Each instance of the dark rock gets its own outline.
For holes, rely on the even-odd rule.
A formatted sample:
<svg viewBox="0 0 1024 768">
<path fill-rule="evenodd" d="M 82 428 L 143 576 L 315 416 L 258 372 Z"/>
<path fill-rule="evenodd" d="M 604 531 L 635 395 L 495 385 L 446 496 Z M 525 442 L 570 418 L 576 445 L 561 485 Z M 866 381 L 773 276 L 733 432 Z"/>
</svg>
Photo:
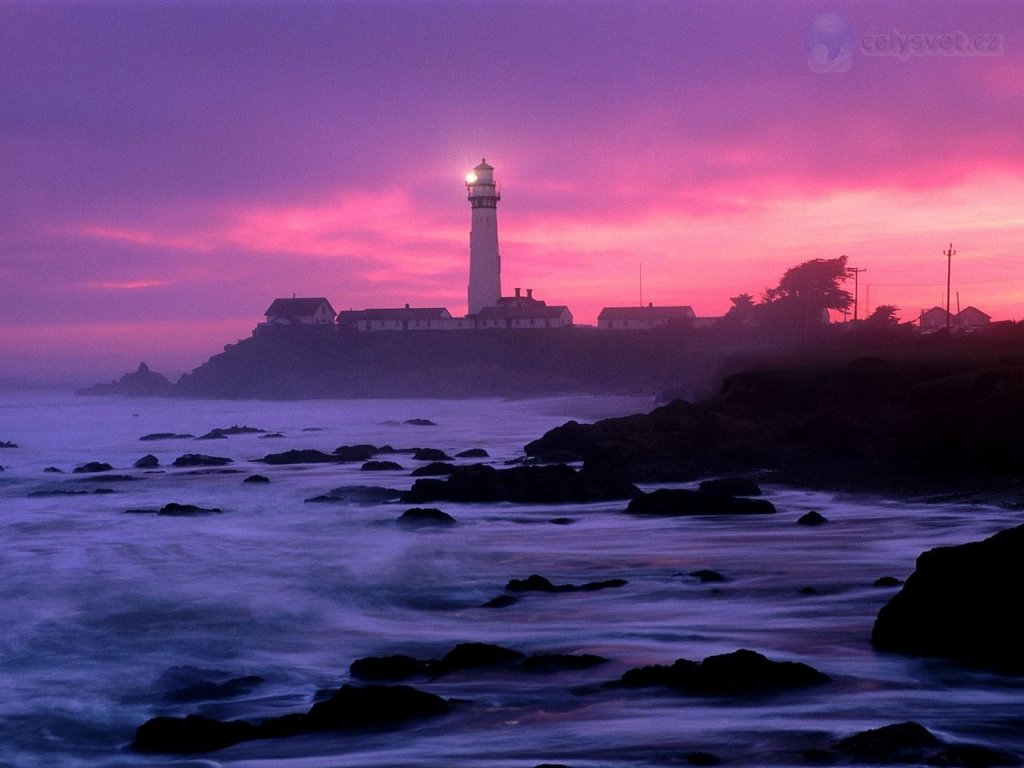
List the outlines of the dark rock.
<svg viewBox="0 0 1024 768">
<path fill-rule="evenodd" d="M 489 668 L 509 665 L 522 659 L 524 655 L 517 651 L 493 644 L 483 643 L 463 643 L 457 645 L 451 650 L 439 661 L 432 665 L 432 671 L 436 674 L 443 674 L 473 668 Z"/>
<path fill-rule="evenodd" d="M 818 590 L 816 588 L 809 586 L 805 586 L 798 590 L 798 594 L 805 596 L 813 596 L 819 594 Z"/>
<path fill-rule="evenodd" d="M 247 477 L 243 480 L 243 483 L 260 484 L 265 484 L 270 482 L 269 478 L 263 475 L 258 474 L 254 474 Z"/>
<path fill-rule="evenodd" d="M 452 464 L 444 462 L 432 462 L 428 464 L 417 468 L 412 471 L 411 475 L 415 477 L 428 476 L 449 476 L 455 473 L 457 467 Z"/>
<path fill-rule="evenodd" d="M 205 508 L 190 504 L 181 504 L 172 502 L 165 505 L 156 513 L 161 516 L 198 516 L 212 514 L 216 514 L 222 511 L 218 508 Z"/>
<path fill-rule="evenodd" d="M 459 452 L 455 454 L 456 458 L 488 458 L 489 454 L 485 449 L 477 448 L 472 448 Z"/>
<path fill-rule="evenodd" d="M 157 441 L 164 440 L 187 439 L 194 439 L 195 435 L 180 433 L 161 432 L 159 433 L 150 433 L 139 438 L 140 441 Z"/>
<path fill-rule="evenodd" d="M 98 384 L 76 391 L 80 395 L 108 395 L 113 394 L 138 397 L 161 396 L 169 395 L 172 389 L 172 383 L 164 376 L 149 369 L 143 361 L 138 367 L 136 371 L 124 374 L 120 379 L 108 384 Z"/>
<path fill-rule="evenodd" d="M 357 444 L 355 445 L 344 445 L 340 446 L 334 450 L 333 454 L 338 461 L 347 462 L 363 462 L 368 460 L 378 453 L 378 449 L 374 445 L 366 444 Z"/>
<path fill-rule="evenodd" d="M 420 448 L 413 452 L 412 459 L 420 461 L 433 461 L 442 462 L 451 461 L 452 457 L 447 454 L 443 451 L 439 449 L 429 448 Z"/>
<path fill-rule="evenodd" d="M 227 428 L 215 428 L 196 439 L 222 439 L 229 436 L 247 434 L 265 434 L 267 430 L 253 427 L 235 425 Z"/>
<path fill-rule="evenodd" d="M 440 525 L 444 526 L 453 525 L 457 522 L 454 517 L 436 508 L 421 508 L 417 507 L 406 510 L 399 518 L 397 522 L 409 525 Z"/>
<path fill-rule="evenodd" d="M 903 722 L 861 732 L 835 742 L 830 749 L 834 752 L 863 761 L 882 761 L 890 763 L 922 763 L 927 755 L 943 743 L 927 729 L 916 722 Z"/>
<path fill-rule="evenodd" d="M 556 525 L 567 525 L 572 524 L 577 521 L 570 517 L 557 517 L 547 521 L 550 523 Z"/>
<path fill-rule="evenodd" d="M 873 584 L 873 586 L 880 587 L 894 587 L 899 586 L 904 583 L 902 580 L 891 576 L 884 576 L 877 579 Z"/>
<path fill-rule="evenodd" d="M 766 500 L 727 496 L 683 489 L 659 489 L 649 493 L 640 495 L 632 499 L 626 510 L 632 514 L 668 516 L 725 515 L 771 514 L 776 512 L 774 505 Z"/>
<path fill-rule="evenodd" d="M 611 588 L 616 588 L 624 586 L 628 583 L 625 579 L 618 578 L 592 582 L 584 583 L 578 587 L 579 591 L 596 591 Z"/>
<path fill-rule="evenodd" d="M 505 587 L 506 591 L 519 592 L 535 591 L 546 592 L 562 592 L 573 591 L 577 588 L 571 584 L 555 585 L 546 578 L 537 574 L 533 574 L 525 579 L 513 579 L 508 582 Z"/>
<path fill-rule="evenodd" d="M 284 438 L 285 436 L 282 432 L 274 432 L 272 433 L 268 433 L 259 435 L 259 439 L 273 439 Z"/>
<path fill-rule="evenodd" d="M 586 670 L 608 662 L 608 658 L 592 654 L 538 654 L 530 656 L 523 660 L 519 667 L 522 671 L 547 674 L 565 671 Z"/>
<path fill-rule="evenodd" d="M 535 456 L 533 457 L 534 463 L 543 464 L 566 464 L 579 463 L 583 461 L 583 456 L 576 452 L 562 449 L 556 449 Z"/>
<path fill-rule="evenodd" d="M 93 461 L 78 466 L 73 469 L 73 473 L 97 473 L 108 472 L 113 469 L 112 465 L 104 462 L 97 462 Z"/>
<path fill-rule="evenodd" d="M 829 677 L 805 664 L 796 662 L 775 662 L 754 651 L 742 649 L 731 653 L 707 657 L 700 664 L 680 658 L 670 667 L 657 665 L 630 670 L 620 679 L 619 684 L 624 687 L 664 686 L 697 695 L 725 696 L 765 694 L 823 684 L 830 681 Z"/>
<path fill-rule="evenodd" d="M 396 462 L 387 460 L 372 460 L 364 463 L 361 467 L 361 471 L 384 471 L 399 470 L 403 469 L 401 465 Z"/>
<path fill-rule="evenodd" d="M 417 480 L 410 491 L 403 496 L 403 500 L 412 503 L 419 503 L 445 500 L 467 502 L 491 502 L 510 501 L 518 503 L 555 503 L 591 501 L 616 498 L 629 498 L 637 492 L 634 486 L 596 473 L 578 472 L 564 465 L 518 467 L 500 470 L 488 465 L 479 464 L 465 467 L 458 467 L 447 480 L 427 479 Z"/>
<path fill-rule="evenodd" d="M 877 650 L 953 659 L 1011 674 L 1024 674 L 1024 624 L 1019 621 L 1019 609 L 1024 593 L 1024 530 L 1024 525 L 998 533 L 983 541 L 929 550 L 918 557 L 915 570 L 903 587 L 879 612 L 872 633 L 872 644 Z"/>
<path fill-rule="evenodd" d="M 378 504 L 397 501 L 404 492 L 400 490 L 377 486 L 343 486 L 332 489 L 326 494 L 304 500 L 308 502 L 345 503 L 367 505 Z"/>
<path fill-rule="evenodd" d="M 358 659 L 351 664 L 349 670 L 351 676 L 358 679 L 369 681 L 394 681 L 403 680 L 426 673 L 428 666 L 428 662 L 418 660 L 407 655 L 400 654 L 383 657 L 367 657 Z"/>
<path fill-rule="evenodd" d="M 940 766 L 960 768 L 990 768 L 996 766 L 1019 766 L 1022 762 L 1017 755 L 1001 750 L 993 749 L 982 745 L 962 744 L 953 744 L 927 757 L 926 764 L 930 766 Z"/>
<path fill-rule="evenodd" d="M 176 467 L 211 467 L 222 466 L 233 462 L 230 458 L 198 454 L 185 454 L 175 459 L 172 464 Z"/>
<path fill-rule="evenodd" d="M 720 573 L 716 571 L 708 569 L 701 569 L 696 571 L 690 572 L 690 576 L 697 578 L 702 583 L 720 583 L 725 581 L 725 577 Z"/>
<path fill-rule="evenodd" d="M 171 754 L 190 754 L 212 751 L 249 740 L 288 737 L 307 733 L 374 728 L 393 728 L 412 720 L 443 714 L 449 711 L 450 704 L 440 697 L 406 686 L 371 685 L 364 687 L 344 685 L 330 699 L 316 703 L 308 712 L 267 719 L 255 726 L 242 721 L 222 722 L 195 715 L 183 718 L 159 717 L 146 722 L 137 729 L 132 747 L 139 752 Z"/>
<path fill-rule="evenodd" d="M 688 765 L 701 766 L 714 766 L 722 764 L 721 758 L 712 753 L 700 751 L 697 751 L 686 754 L 685 758 Z"/>
<path fill-rule="evenodd" d="M 41 471 L 49 473 L 63 473 L 63 470 L 53 466 L 48 466 Z"/>
<path fill-rule="evenodd" d="M 493 608 L 502 608 L 510 606 L 519 602 L 519 598 L 511 595 L 499 595 L 485 603 L 482 607 Z"/>
<path fill-rule="evenodd" d="M 816 511 L 812 510 L 799 517 L 797 521 L 798 524 L 808 526 L 816 526 L 824 524 L 828 522 L 828 519 Z"/>
<path fill-rule="evenodd" d="M 699 486 L 700 491 L 706 493 L 713 493 L 731 496 L 760 496 L 762 492 L 760 486 L 755 481 L 740 477 L 729 477 L 702 481 Z"/>
<path fill-rule="evenodd" d="M 140 469 L 149 469 L 159 467 L 159 460 L 153 454 L 147 454 L 139 459 L 134 463 L 134 467 Z"/>
<path fill-rule="evenodd" d="M 364 687 L 343 685 L 331 699 L 315 704 L 302 721 L 303 731 L 327 731 L 363 728 L 394 727 L 411 720 L 444 714 L 450 710 L 449 703 L 438 696 L 406 686 L 371 685 Z"/>
<path fill-rule="evenodd" d="M 420 418 L 412 418 L 404 421 L 403 424 L 417 426 L 436 426 L 436 423 L 428 419 Z"/>
<path fill-rule="evenodd" d="M 147 753 L 174 754 L 191 754 L 215 751 L 254 738 L 257 730 L 251 724 L 241 721 L 223 722 L 196 715 L 190 715 L 184 718 L 159 717 L 149 720 L 136 730 L 133 747 L 137 751 Z"/>
<path fill-rule="evenodd" d="M 8 441 L 0 441 L 0 448 L 12 449 L 20 447 L 18 445 L 12 442 Z"/>
<path fill-rule="evenodd" d="M 266 455 L 259 461 L 272 465 L 282 465 L 312 463 L 334 463 L 340 461 L 339 457 L 313 449 L 294 449 L 288 451 Z"/>
</svg>

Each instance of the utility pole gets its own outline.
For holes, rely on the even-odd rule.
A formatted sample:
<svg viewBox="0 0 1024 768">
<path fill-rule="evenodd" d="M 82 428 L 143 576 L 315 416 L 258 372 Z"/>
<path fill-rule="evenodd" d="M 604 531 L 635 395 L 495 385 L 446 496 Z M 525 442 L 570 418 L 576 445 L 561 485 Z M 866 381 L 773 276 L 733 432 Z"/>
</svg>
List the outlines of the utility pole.
<svg viewBox="0 0 1024 768">
<path fill-rule="evenodd" d="M 867 268 L 859 268 L 847 267 L 845 273 L 854 275 L 855 285 L 855 296 L 854 305 L 853 320 L 857 322 L 858 316 L 858 304 L 859 282 L 859 273 L 866 272 Z"/>
<path fill-rule="evenodd" d="M 949 249 L 943 254 L 947 256 L 947 279 L 946 302 L 946 313 L 947 311 L 946 326 L 947 334 L 949 334 L 951 322 L 950 309 L 951 265 L 951 257 L 956 253 L 952 248 L 952 243 L 950 243 Z"/>
</svg>

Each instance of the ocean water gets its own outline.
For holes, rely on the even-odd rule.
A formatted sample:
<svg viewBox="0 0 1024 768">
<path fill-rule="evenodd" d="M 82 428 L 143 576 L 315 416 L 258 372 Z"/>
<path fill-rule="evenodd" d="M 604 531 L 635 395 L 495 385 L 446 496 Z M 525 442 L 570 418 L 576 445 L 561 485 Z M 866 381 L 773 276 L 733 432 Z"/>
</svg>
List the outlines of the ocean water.
<svg viewBox="0 0 1024 768">
<path fill-rule="evenodd" d="M 438 504 L 459 522 L 444 530 L 404 528 L 395 521 L 409 505 L 305 502 L 340 485 L 375 485 L 407 490 L 418 462 L 400 453 L 401 470 L 363 473 L 358 464 L 267 466 L 257 460 L 268 453 L 360 443 L 457 451 L 484 447 L 495 466 L 521 456 L 524 443 L 560 423 L 649 410 L 654 403 L 640 398 L 565 397 L 529 400 L 244 402 L 110 399 L 34 393 L 4 395 L 0 404 L 0 438 L 20 445 L 0 452 L 0 766 L 222 766 L 263 768 L 452 766 L 514 768 L 557 762 L 578 768 L 684 765 L 689 752 L 712 752 L 731 765 L 805 765 L 801 753 L 853 732 L 913 718 L 944 738 L 1024 752 L 1024 681 L 962 668 L 952 663 L 874 653 L 869 641 L 874 616 L 896 589 L 872 586 L 881 575 L 906 579 L 923 549 L 982 538 L 1023 521 L 1021 513 L 980 506 L 928 506 L 767 487 L 779 514 L 754 518 L 649 519 L 624 515 L 625 502 L 559 505 Z M 358 657 L 396 653 L 437 659 L 458 642 L 495 642 L 527 653 L 594 653 L 610 660 L 592 669 L 546 675 L 477 670 L 410 684 L 462 703 L 450 714 L 387 733 L 331 734 L 252 742 L 203 756 L 175 758 L 134 754 L 129 747 L 136 727 L 153 716 L 190 714 L 254 720 L 308 709 L 319 693 L 349 682 L 348 665 Z M 740 647 L 811 665 L 834 678 L 828 686 L 777 696 L 705 699 L 660 691 L 601 689 L 631 667 L 733 651 Z M 623 588 L 560 594 L 527 594 L 506 609 L 483 608 L 510 580 L 537 573 L 559 584 L 625 578 Z M 202 679 L 262 678 L 231 697 L 171 701 L 186 666 Z M 250 433 L 217 440 L 139 441 L 154 432 L 201 433 L 243 424 L 283 434 L 274 440 Z M 226 472 L 176 469 L 169 464 L 185 452 L 230 457 Z M 131 513 L 173 502 L 219 508 L 221 513 L 189 518 Z M 70 472 L 87 461 L 107 461 L 122 481 Z M 831 521 L 818 529 L 799 526 L 795 519 L 814 508 Z M 724 575 L 722 583 L 702 583 L 690 573 L 707 567 Z M 161 461 L 155 472 L 131 468 L 147 452 Z M 252 472 L 268 476 L 269 484 L 244 484 Z M 406 424 L 412 418 L 430 419 L 434 427 Z"/>
</svg>

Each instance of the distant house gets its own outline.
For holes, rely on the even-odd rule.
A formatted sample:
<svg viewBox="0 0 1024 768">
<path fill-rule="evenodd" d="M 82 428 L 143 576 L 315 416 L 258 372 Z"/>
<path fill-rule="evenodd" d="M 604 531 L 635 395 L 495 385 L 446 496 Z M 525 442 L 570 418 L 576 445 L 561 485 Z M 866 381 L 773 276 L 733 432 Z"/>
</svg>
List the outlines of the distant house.
<svg viewBox="0 0 1024 768">
<path fill-rule="evenodd" d="M 655 306 L 651 304 L 645 307 L 607 307 L 602 309 L 598 317 L 598 328 L 612 330 L 630 330 L 658 328 L 676 324 L 691 323 L 697 319 L 693 310 L 690 306 Z"/>
<path fill-rule="evenodd" d="M 991 320 L 990 316 L 973 306 L 968 307 L 958 312 L 954 319 L 954 325 L 958 330 L 967 331 L 976 330 L 988 326 Z"/>
<path fill-rule="evenodd" d="M 531 329 L 567 327 L 573 325 L 573 317 L 567 306 L 561 305 L 548 306 L 543 301 L 532 304 L 507 304 L 482 308 L 475 317 L 477 329 Z"/>
<path fill-rule="evenodd" d="M 918 319 L 918 323 L 920 331 L 925 332 L 932 332 L 945 329 L 951 325 L 952 316 L 944 309 L 937 306 L 927 310 L 922 310 Z"/>
<path fill-rule="evenodd" d="M 449 324 L 453 319 L 446 308 L 412 308 L 408 304 L 401 308 L 384 308 L 343 311 L 338 314 L 339 330 L 353 330 L 361 332 L 439 330 L 450 330 Z"/>
<path fill-rule="evenodd" d="M 299 325 L 329 325 L 333 324 L 336 314 L 331 305 L 324 297 L 315 298 L 281 298 L 275 299 L 265 313 L 267 325 L 276 326 Z"/>
</svg>

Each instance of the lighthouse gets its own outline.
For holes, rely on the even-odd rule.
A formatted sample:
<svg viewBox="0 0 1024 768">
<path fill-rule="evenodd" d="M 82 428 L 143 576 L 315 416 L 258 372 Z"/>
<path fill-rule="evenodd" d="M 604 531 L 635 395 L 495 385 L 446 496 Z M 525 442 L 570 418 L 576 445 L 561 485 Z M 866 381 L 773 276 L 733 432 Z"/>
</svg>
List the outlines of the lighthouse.
<svg viewBox="0 0 1024 768">
<path fill-rule="evenodd" d="M 498 244 L 496 210 L 500 197 L 493 176 L 494 168 L 483 159 L 466 177 L 466 187 L 472 211 L 472 222 L 470 236 L 470 269 L 468 291 L 468 310 L 470 315 L 476 315 L 482 308 L 496 306 L 501 297 L 500 258 Z"/>
</svg>

